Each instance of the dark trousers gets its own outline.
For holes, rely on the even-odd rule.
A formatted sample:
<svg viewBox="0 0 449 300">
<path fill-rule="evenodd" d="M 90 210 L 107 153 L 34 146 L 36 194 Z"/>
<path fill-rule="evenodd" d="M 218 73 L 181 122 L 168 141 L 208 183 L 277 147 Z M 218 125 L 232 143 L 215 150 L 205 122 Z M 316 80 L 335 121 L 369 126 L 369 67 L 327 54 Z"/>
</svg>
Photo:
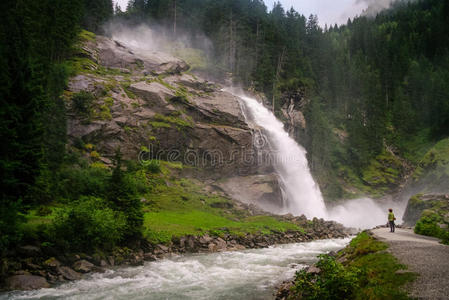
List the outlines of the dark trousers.
<svg viewBox="0 0 449 300">
<path fill-rule="evenodd" d="M 391 232 L 395 232 L 395 225 L 394 221 L 389 221 L 390 231 Z"/>
</svg>

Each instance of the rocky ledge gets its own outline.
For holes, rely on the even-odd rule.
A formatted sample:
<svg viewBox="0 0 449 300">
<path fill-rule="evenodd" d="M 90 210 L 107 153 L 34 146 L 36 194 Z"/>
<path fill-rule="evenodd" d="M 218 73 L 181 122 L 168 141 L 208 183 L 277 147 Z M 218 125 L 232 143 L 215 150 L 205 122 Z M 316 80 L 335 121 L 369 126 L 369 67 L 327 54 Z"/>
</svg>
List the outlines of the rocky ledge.
<svg viewBox="0 0 449 300">
<path fill-rule="evenodd" d="M 175 255 L 181 255 L 187 253 L 204 253 L 240 250 L 258 248 L 264 248 L 278 244 L 296 243 L 329 238 L 343 238 L 348 236 L 349 231 L 340 224 L 332 221 L 327 221 L 320 219 L 307 220 L 306 216 L 296 217 L 287 214 L 283 219 L 296 224 L 305 230 L 297 231 L 278 232 L 272 231 L 268 234 L 258 233 L 242 235 L 235 235 L 228 233 L 217 236 L 206 234 L 199 236 L 186 236 L 173 238 L 169 244 L 151 244 L 144 240 L 132 248 L 117 248 L 109 253 L 97 253 L 90 255 L 82 253 L 58 253 L 50 247 L 30 245 L 19 247 L 15 253 L 11 253 L 10 259 L 5 259 L 2 263 L 2 268 L 9 271 L 2 283 L 3 290 L 25 290 L 47 288 L 53 285 L 68 281 L 78 280 L 82 278 L 84 274 L 94 272 L 103 272 L 110 268 L 118 266 L 136 266 L 143 265 L 145 261 L 153 261 Z M 223 232 L 227 232 L 226 228 L 222 228 Z"/>
</svg>

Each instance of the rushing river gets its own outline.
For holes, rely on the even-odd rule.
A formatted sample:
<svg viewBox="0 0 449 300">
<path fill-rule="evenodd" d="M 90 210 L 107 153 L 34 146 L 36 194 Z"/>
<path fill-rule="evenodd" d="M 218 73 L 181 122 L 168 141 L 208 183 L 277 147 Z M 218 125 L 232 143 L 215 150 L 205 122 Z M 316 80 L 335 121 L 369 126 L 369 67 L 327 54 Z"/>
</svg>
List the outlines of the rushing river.
<svg viewBox="0 0 449 300">
<path fill-rule="evenodd" d="M 303 243 L 283 245 L 262 249 L 182 256 L 148 263 L 140 267 L 118 268 L 114 270 L 110 270 L 103 274 L 88 275 L 82 280 L 61 285 L 55 288 L 5 294 L 0 295 L 0 299 L 128 299 L 246 299 L 273 299 L 273 294 L 276 286 L 284 280 L 292 278 L 297 270 L 316 261 L 317 255 L 342 248 L 348 243 L 350 239 L 332 239 Z"/>
</svg>

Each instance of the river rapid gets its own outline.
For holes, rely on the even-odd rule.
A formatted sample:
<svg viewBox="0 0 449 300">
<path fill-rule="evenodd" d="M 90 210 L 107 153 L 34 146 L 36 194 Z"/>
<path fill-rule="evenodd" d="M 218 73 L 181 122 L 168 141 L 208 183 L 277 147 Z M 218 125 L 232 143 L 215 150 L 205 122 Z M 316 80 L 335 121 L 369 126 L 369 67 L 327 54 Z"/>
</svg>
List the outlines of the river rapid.
<svg viewBox="0 0 449 300">
<path fill-rule="evenodd" d="M 88 275 L 82 280 L 63 284 L 55 288 L 36 290 L 24 292 L 13 292 L 0 295 L 0 299 L 129 299 L 259 299 L 273 299 L 276 286 L 285 280 L 292 278 L 297 270 L 315 262 L 318 255 L 343 248 L 351 239 L 332 239 L 301 243 L 273 246 L 268 248 L 229 252 L 180 256 L 153 262 L 147 262 L 144 266 L 112 269 L 106 272 Z"/>
</svg>

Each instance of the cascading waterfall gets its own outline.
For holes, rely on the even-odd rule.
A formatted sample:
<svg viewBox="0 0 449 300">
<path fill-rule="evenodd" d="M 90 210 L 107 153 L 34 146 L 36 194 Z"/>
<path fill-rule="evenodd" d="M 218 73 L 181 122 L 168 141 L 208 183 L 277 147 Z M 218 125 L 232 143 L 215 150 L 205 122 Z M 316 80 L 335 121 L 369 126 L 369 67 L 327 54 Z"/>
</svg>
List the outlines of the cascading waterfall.
<svg viewBox="0 0 449 300">
<path fill-rule="evenodd" d="M 385 223 L 387 208 L 393 207 L 400 223 L 405 207 L 404 203 L 398 203 L 391 201 L 386 201 L 378 203 L 371 199 L 367 198 L 353 199 L 327 209 L 318 186 L 311 175 L 306 156 L 306 151 L 285 131 L 283 123 L 279 121 L 271 111 L 266 108 L 257 100 L 244 95 L 238 94 L 239 98 L 243 100 L 246 111 L 245 118 L 255 123 L 260 127 L 269 145 L 272 163 L 280 179 L 284 194 L 284 205 L 282 213 L 291 213 L 295 215 L 305 214 L 308 218 L 318 217 L 337 221 L 349 227 L 361 228 L 366 229 Z M 256 143 L 260 146 L 261 142 Z"/>
<path fill-rule="evenodd" d="M 243 100 L 251 119 L 259 126 L 263 128 L 263 132 L 267 138 L 266 140 L 269 144 L 270 152 L 270 157 L 277 172 L 284 190 L 286 199 L 284 211 L 296 215 L 303 214 L 310 218 L 315 217 L 326 218 L 326 208 L 321 193 L 310 172 L 305 149 L 295 142 L 284 129 L 283 123 L 278 120 L 275 115 L 255 99 L 242 95 L 238 96 Z"/>
</svg>

